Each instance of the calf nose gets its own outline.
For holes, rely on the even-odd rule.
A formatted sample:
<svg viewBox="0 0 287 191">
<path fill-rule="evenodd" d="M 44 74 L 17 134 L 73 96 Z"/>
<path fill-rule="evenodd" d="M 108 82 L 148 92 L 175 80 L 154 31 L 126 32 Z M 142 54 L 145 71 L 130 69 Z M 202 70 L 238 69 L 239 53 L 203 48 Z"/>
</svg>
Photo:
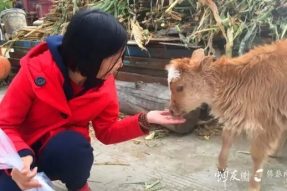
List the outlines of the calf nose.
<svg viewBox="0 0 287 191">
<path fill-rule="evenodd" d="M 169 108 L 169 112 L 172 114 L 170 115 L 174 115 L 174 110 L 170 109 Z"/>
</svg>

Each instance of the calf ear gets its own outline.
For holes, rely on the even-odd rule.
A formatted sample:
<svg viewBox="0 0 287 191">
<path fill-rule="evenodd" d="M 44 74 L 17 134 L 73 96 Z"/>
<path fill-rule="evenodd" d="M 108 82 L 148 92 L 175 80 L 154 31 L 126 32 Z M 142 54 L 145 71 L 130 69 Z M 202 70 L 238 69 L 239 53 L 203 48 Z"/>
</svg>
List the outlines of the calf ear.
<svg viewBox="0 0 287 191">
<path fill-rule="evenodd" d="M 205 49 L 200 48 L 202 49 L 197 49 L 193 51 L 191 58 L 191 60 L 193 60 L 197 62 L 201 62 L 204 58 L 205 57 L 204 50 Z"/>
<path fill-rule="evenodd" d="M 189 64 L 192 68 L 194 70 L 199 69 L 202 62 L 205 58 L 204 49 L 198 49 L 194 50 L 190 59 Z"/>
<path fill-rule="evenodd" d="M 212 63 L 216 61 L 216 58 L 213 56 L 207 56 L 201 61 L 199 69 L 200 68 L 202 70 L 209 67 L 211 64 Z"/>
</svg>

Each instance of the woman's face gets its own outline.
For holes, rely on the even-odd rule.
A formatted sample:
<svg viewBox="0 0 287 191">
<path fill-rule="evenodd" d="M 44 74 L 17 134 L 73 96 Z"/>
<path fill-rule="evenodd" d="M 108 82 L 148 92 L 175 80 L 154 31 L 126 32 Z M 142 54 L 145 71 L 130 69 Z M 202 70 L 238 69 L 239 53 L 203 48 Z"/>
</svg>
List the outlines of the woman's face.
<svg viewBox="0 0 287 191">
<path fill-rule="evenodd" d="M 119 52 L 114 55 L 110 56 L 111 57 L 106 58 L 102 61 L 100 69 L 97 75 L 97 78 L 102 79 L 106 79 L 111 75 L 112 75 L 118 71 L 118 69 L 122 67 L 123 65 L 123 55 L 125 51 L 126 50 L 120 50 Z"/>
</svg>

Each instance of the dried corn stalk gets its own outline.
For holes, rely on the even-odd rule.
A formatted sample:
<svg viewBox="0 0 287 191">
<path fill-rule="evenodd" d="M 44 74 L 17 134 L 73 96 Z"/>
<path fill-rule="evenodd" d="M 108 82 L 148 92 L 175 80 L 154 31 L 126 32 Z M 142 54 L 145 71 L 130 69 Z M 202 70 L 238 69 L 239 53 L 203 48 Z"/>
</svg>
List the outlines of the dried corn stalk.
<svg viewBox="0 0 287 191">
<path fill-rule="evenodd" d="M 130 33 L 130 38 L 134 38 L 140 47 L 144 49 L 151 36 L 154 38 L 179 37 L 181 43 L 184 43 L 187 47 L 194 46 L 201 46 L 206 48 L 210 53 L 214 53 L 217 48 L 225 49 L 226 54 L 231 55 L 243 54 L 255 44 L 279 39 L 286 37 L 287 25 L 287 0 L 222 0 L 218 1 L 208 0 L 113 0 L 58 0 L 54 2 L 52 10 L 45 19 L 43 25 L 32 32 L 26 29 L 22 30 L 13 40 L 24 39 L 31 39 L 40 40 L 51 34 L 63 34 L 73 14 L 82 7 L 88 7 L 100 9 L 114 15 L 126 28 Z"/>
<path fill-rule="evenodd" d="M 148 31 L 147 30 L 143 30 L 143 29 L 139 24 L 137 21 L 132 20 L 131 23 L 131 34 L 134 38 L 134 39 L 139 47 L 144 50 L 146 50 L 145 46 L 149 41 L 151 37 Z"/>
</svg>

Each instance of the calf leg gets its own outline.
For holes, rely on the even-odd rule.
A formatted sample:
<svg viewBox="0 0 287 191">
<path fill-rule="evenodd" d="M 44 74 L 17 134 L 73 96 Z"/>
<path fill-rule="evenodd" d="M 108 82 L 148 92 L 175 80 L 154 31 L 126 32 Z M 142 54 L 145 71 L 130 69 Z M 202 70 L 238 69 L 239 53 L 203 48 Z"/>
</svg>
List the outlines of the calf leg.
<svg viewBox="0 0 287 191">
<path fill-rule="evenodd" d="M 235 137 L 233 132 L 231 130 L 227 129 L 224 128 L 222 134 L 222 145 L 220 153 L 218 159 L 218 170 L 221 172 L 225 171 L 226 167 L 227 167 L 227 163 L 229 151 L 232 145 L 234 138 Z"/>
<path fill-rule="evenodd" d="M 283 149 L 285 145 L 287 138 L 287 130 L 284 131 L 277 136 L 281 137 L 277 140 L 280 140 L 278 141 L 278 145 L 275 145 L 274 152 L 272 152 L 271 151 L 270 156 L 275 157 L 281 157 L 283 153 L 282 152 Z"/>
<path fill-rule="evenodd" d="M 258 135 L 251 143 L 251 155 L 253 162 L 253 172 L 251 178 L 250 176 L 249 189 L 251 191 L 259 191 L 260 189 L 260 184 L 263 172 L 263 166 L 265 161 L 268 156 L 282 146 L 286 140 L 286 132 L 282 131 L 283 132 L 278 131 L 275 135 L 271 136 L 267 134 L 269 133 Z"/>
<path fill-rule="evenodd" d="M 249 186 L 249 191 L 260 191 L 260 184 L 263 172 L 263 168 L 264 162 L 268 155 L 268 149 L 267 145 L 263 142 L 261 141 L 265 140 L 260 138 L 261 137 L 257 137 L 251 144 L 251 155 L 253 162 L 253 169 L 252 173 L 250 177 Z"/>
<path fill-rule="evenodd" d="M 249 191 L 259 191 L 260 189 L 260 184 L 263 172 L 263 168 L 264 162 L 267 157 L 269 152 L 270 152 L 270 145 L 273 143 L 268 143 L 268 139 L 263 137 L 264 136 L 257 136 L 251 143 L 251 155 L 253 163 L 253 171 L 251 177 L 250 175 L 249 187 Z"/>
</svg>

